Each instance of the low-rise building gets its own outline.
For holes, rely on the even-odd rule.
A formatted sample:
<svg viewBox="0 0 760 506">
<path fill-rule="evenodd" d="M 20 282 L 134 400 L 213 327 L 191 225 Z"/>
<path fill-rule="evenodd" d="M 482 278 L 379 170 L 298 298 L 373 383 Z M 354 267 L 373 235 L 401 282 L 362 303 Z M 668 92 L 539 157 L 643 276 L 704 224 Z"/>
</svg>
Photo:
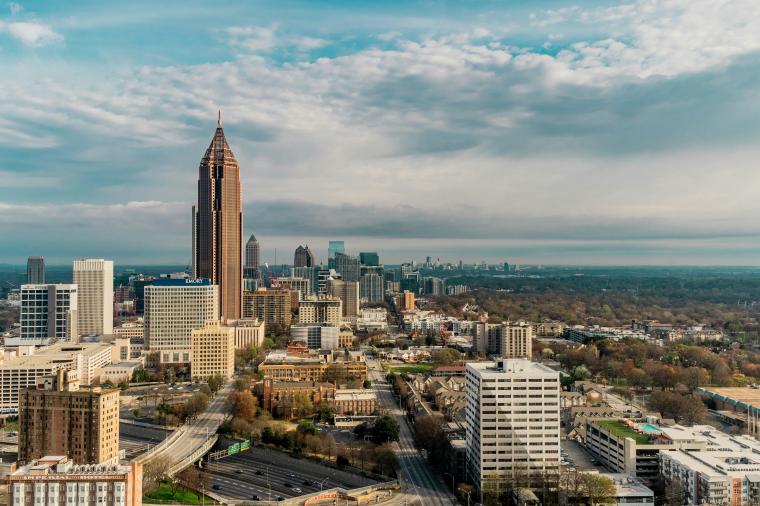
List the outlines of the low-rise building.
<svg viewBox="0 0 760 506">
<path fill-rule="evenodd" d="M 660 452 L 660 471 L 666 481 L 677 481 L 685 493 L 685 504 L 727 504 L 734 505 L 757 504 L 760 500 L 760 441 L 747 435 L 736 436 L 730 435 L 708 426 L 702 426 L 701 436 L 709 442 L 704 449 L 683 449 Z"/>
<path fill-rule="evenodd" d="M 340 325 L 342 318 L 342 310 L 343 304 L 340 298 L 327 295 L 320 295 L 318 296 L 311 296 L 299 301 L 299 315 L 298 320 L 300 324 L 312 324 L 325 323 L 335 325 Z"/>
<path fill-rule="evenodd" d="M 609 469 L 617 473 L 625 473 L 649 481 L 655 481 L 659 474 L 659 456 L 662 451 L 689 450 L 701 450 L 707 448 L 716 430 L 708 426 L 685 427 L 680 425 L 658 425 L 651 421 L 638 422 L 625 418 L 601 419 L 586 419 L 585 434 L 585 448 Z"/>
<path fill-rule="evenodd" d="M 241 350 L 253 347 L 262 347 L 265 336 L 265 322 L 256 318 L 243 318 L 236 320 L 226 320 L 223 324 L 234 329 L 234 346 L 236 350 Z"/>
<path fill-rule="evenodd" d="M 333 403 L 336 409 L 337 414 L 344 415 L 366 415 L 375 413 L 377 403 L 377 395 L 375 391 L 371 389 L 342 389 L 335 391 Z"/>
<path fill-rule="evenodd" d="M 263 408 L 270 412 L 273 416 L 289 418 L 295 416 L 299 403 L 299 399 L 306 399 L 314 405 L 321 402 L 332 402 L 335 397 L 336 388 L 333 384 L 325 382 L 307 381 L 276 381 L 271 378 L 266 378 L 260 382 L 256 384 L 256 392 Z"/>
<path fill-rule="evenodd" d="M 126 322 L 119 326 L 113 328 L 115 338 L 137 339 L 143 340 L 145 331 L 143 322 Z"/>
<path fill-rule="evenodd" d="M 101 383 L 109 382 L 116 384 L 126 381 L 131 381 L 132 378 L 135 371 L 144 367 L 144 360 L 133 360 L 131 361 L 125 361 L 107 365 L 98 371 Z"/>
<path fill-rule="evenodd" d="M 366 362 L 358 360 L 334 360 L 332 353 L 321 356 L 317 355 L 299 356 L 276 352 L 269 354 L 265 360 L 258 367 L 259 372 L 263 374 L 265 378 L 269 377 L 275 380 L 286 381 L 346 382 L 353 380 L 363 380 L 367 378 L 368 369 Z"/>
<path fill-rule="evenodd" d="M 66 456 L 45 456 L 19 468 L 6 479 L 9 485 L 10 504 L 14 506 L 140 506 L 142 502 L 142 465 L 133 460 L 129 465 L 77 465 Z"/>
<path fill-rule="evenodd" d="M 293 341 L 302 342 L 306 342 L 309 349 L 324 350 L 336 350 L 339 346 L 339 336 L 340 330 L 338 326 L 333 324 L 300 324 L 291 327 L 291 337 Z"/>
</svg>

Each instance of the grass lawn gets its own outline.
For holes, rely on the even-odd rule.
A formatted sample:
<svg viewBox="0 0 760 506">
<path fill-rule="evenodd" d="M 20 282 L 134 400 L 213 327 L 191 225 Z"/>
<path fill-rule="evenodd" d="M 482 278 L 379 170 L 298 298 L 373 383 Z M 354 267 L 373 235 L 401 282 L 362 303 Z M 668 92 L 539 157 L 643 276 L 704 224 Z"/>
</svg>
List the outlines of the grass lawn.
<svg viewBox="0 0 760 506">
<path fill-rule="evenodd" d="M 170 484 L 163 482 L 159 488 L 151 492 L 145 494 L 142 501 L 147 504 L 156 504 L 175 503 L 193 505 L 202 505 L 201 494 L 190 490 L 181 486 L 177 489 L 176 495 L 172 495 L 172 490 Z M 213 504 L 213 500 L 206 497 L 205 504 Z"/>
<path fill-rule="evenodd" d="M 637 432 L 618 420 L 599 420 L 597 423 L 604 429 L 612 434 L 622 438 L 629 437 L 635 440 L 639 444 L 645 444 L 649 442 L 650 438 L 648 435 Z"/>
<path fill-rule="evenodd" d="M 390 371 L 394 373 L 400 373 L 415 374 L 426 373 L 433 369 L 433 364 L 408 364 L 410 365 L 389 366 Z"/>
</svg>

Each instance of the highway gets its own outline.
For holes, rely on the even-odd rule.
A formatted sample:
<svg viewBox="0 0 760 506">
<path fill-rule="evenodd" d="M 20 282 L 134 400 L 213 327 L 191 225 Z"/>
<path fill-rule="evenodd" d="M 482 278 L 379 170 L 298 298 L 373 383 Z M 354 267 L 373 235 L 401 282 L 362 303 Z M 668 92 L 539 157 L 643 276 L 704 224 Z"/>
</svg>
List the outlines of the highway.
<svg viewBox="0 0 760 506">
<path fill-rule="evenodd" d="M 158 458 L 164 458 L 173 463 L 177 463 L 187 458 L 207 441 L 209 437 L 213 436 L 226 417 L 225 408 L 226 401 L 232 386 L 228 384 L 218 392 L 211 401 L 207 409 L 194 420 L 177 429 L 181 433 L 175 438 L 162 444 L 160 449 L 146 459 L 142 459 L 142 464 Z"/>
<path fill-rule="evenodd" d="M 316 492 L 322 489 L 338 487 L 349 489 L 367 486 L 377 482 L 369 478 L 323 465 L 307 459 L 297 459 L 279 451 L 255 447 L 248 451 L 203 464 L 204 485 L 216 494 L 233 499 L 252 499 L 256 495 L 262 500 L 269 500 L 270 494 L 272 499 L 280 497 L 287 498 Z M 219 489 L 212 489 L 215 484 Z"/>
<path fill-rule="evenodd" d="M 396 419 L 400 426 L 400 436 L 396 451 L 401 470 L 400 482 L 406 485 L 406 492 L 409 499 L 414 504 L 437 506 L 442 505 L 453 505 L 457 504 L 455 497 L 451 494 L 441 478 L 433 470 L 427 461 L 415 448 L 412 430 L 408 421 L 402 410 L 398 408 L 390 386 L 385 379 L 385 372 L 376 360 L 367 358 L 369 373 L 374 388 L 377 392 L 379 404 L 388 410 Z"/>
<path fill-rule="evenodd" d="M 137 457 L 162 441 L 172 432 L 170 431 L 158 428 L 143 427 L 120 423 L 119 442 L 120 449 L 125 451 L 126 458 L 131 460 Z"/>
</svg>

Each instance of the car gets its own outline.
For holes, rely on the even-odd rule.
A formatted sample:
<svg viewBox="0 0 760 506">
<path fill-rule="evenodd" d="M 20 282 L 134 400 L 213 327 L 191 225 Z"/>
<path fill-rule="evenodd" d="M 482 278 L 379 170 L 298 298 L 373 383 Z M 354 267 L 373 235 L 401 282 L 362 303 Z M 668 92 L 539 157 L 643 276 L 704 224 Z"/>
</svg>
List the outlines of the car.
<svg viewBox="0 0 760 506">
<path fill-rule="evenodd" d="M 242 474 L 242 470 L 240 469 L 236 469 L 235 472 L 237 474 Z"/>
<path fill-rule="evenodd" d="M 256 470 L 255 474 L 260 476 L 264 474 L 265 473 L 261 470 Z"/>
<path fill-rule="evenodd" d="M 293 487 L 291 490 L 295 493 L 297 494 L 301 494 L 302 492 L 302 490 L 301 489 L 297 487 Z"/>
<path fill-rule="evenodd" d="M 284 497 L 280 496 L 278 496 L 277 499 L 277 501 L 284 501 Z"/>
<path fill-rule="evenodd" d="M 283 486 L 287 488 L 290 488 L 292 485 L 288 482 L 284 482 Z"/>
<path fill-rule="evenodd" d="M 213 484 L 212 488 L 215 490 L 221 490 L 221 486 L 218 484 Z"/>
<path fill-rule="evenodd" d="M 293 472 L 289 473 L 288 472 L 288 477 L 291 477 L 292 478 L 296 476 L 295 473 L 291 473 Z"/>
<path fill-rule="evenodd" d="M 255 501 L 259 501 L 261 500 L 260 496 L 256 495 L 252 495 L 251 499 Z"/>
<path fill-rule="evenodd" d="M 304 486 L 311 486 L 312 484 L 312 482 L 311 481 L 307 479 L 308 480 L 304 480 L 303 483 Z"/>
</svg>

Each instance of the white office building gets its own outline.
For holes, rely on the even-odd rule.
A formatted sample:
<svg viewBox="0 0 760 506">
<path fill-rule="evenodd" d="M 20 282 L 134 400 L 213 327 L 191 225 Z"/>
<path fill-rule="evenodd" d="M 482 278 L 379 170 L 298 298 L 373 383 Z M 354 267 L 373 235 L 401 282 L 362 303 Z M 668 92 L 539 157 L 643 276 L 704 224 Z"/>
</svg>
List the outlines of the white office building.
<svg viewBox="0 0 760 506">
<path fill-rule="evenodd" d="M 189 363 L 191 359 L 192 330 L 204 327 L 208 320 L 218 320 L 219 307 L 218 288 L 206 279 L 160 279 L 145 287 L 145 302 L 144 323 L 145 349 L 150 352 L 158 352 L 160 363 Z"/>
<path fill-rule="evenodd" d="M 77 314 L 78 300 L 77 285 L 71 284 L 27 284 L 21 286 L 20 334 L 18 339 L 6 339 L 6 345 L 44 345 L 56 340 L 73 341 L 78 337 L 77 326 Z"/>
<path fill-rule="evenodd" d="M 537 481 L 558 474 L 560 455 L 560 409 L 559 404 L 560 390 L 559 373 L 543 365 L 524 359 L 501 359 L 496 362 L 472 362 L 466 364 L 465 374 L 468 474 L 470 480 L 482 491 L 502 491 L 505 484 L 517 482 L 529 487 L 532 478 Z"/>
<path fill-rule="evenodd" d="M 113 261 L 101 259 L 83 259 L 73 261 L 73 282 L 78 288 L 78 331 L 80 336 L 101 335 L 109 335 L 113 333 L 113 286 L 114 266 Z"/>
</svg>

